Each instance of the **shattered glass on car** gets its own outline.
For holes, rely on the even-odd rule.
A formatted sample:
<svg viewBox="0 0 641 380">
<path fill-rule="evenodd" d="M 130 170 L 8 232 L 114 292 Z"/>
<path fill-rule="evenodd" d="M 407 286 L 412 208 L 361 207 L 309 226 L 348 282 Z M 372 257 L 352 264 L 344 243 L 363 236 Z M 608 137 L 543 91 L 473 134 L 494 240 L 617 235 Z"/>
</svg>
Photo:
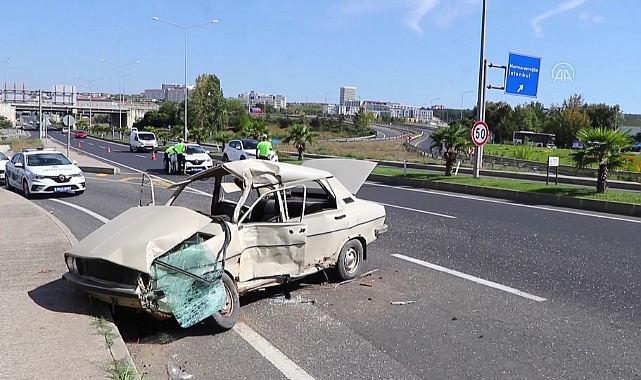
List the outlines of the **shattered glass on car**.
<svg viewBox="0 0 641 380">
<path fill-rule="evenodd" d="M 226 294 L 223 282 L 221 281 L 224 269 L 221 257 L 210 250 L 201 234 L 197 233 L 155 261 L 152 267 L 153 275 L 156 280 L 156 288 L 164 293 L 166 302 L 181 327 L 185 328 L 190 327 L 219 312 L 226 302 Z"/>
</svg>

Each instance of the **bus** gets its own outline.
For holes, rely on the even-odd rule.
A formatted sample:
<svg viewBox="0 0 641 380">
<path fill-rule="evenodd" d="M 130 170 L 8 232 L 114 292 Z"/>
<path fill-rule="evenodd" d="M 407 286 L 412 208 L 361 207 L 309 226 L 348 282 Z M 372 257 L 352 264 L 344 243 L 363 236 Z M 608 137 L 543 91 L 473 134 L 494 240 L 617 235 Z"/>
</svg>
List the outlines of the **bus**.
<svg viewBox="0 0 641 380">
<path fill-rule="evenodd" d="M 533 146 L 540 147 L 555 148 L 555 134 L 544 133 L 540 133 L 529 131 L 515 131 L 513 134 L 513 145 L 520 145 L 526 143 Z"/>
</svg>

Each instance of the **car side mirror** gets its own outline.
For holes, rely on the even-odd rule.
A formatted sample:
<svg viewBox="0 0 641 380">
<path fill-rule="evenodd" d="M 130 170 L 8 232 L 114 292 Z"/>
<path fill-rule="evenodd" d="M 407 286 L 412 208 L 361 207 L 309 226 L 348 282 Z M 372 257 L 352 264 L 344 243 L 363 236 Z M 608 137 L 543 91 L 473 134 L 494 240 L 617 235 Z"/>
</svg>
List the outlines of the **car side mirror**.
<svg viewBox="0 0 641 380">
<path fill-rule="evenodd" d="M 23 164 L 21 163 L 16 163 L 15 162 L 14 167 L 18 168 L 22 168 L 23 166 Z"/>
<path fill-rule="evenodd" d="M 73 165 L 77 165 L 79 163 L 75 160 L 73 160 L 72 163 Z"/>
</svg>

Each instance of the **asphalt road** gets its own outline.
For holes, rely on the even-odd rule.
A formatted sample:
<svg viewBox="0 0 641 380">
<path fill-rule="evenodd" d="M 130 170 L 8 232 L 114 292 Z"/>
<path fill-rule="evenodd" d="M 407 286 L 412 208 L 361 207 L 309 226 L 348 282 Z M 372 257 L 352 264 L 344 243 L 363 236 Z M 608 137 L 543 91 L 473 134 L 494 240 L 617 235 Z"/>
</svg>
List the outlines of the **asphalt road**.
<svg viewBox="0 0 641 380">
<path fill-rule="evenodd" d="M 285 300 L 272 292 L 245 297 L 241 325 L 251 328 L 314 379 L 442 379 L 463 378 L 486 379 L 640 379 L 641 263 L 638 252 L 641 220 L 545 207 L 527 206 L 469 196 L 366 184 L 357 196 L 387 204 L 389 232 L 371 247 L 365 270 L 380 269 L 367 280 L 373 287 L 360 286 L 358 282 L 334 288 L 325 287 L 321 276 L 309 279 L 310 286 L 292 291 L 292 300 Z M 157 324 L 146 318 L 118 314 L 117 321 L 140 368 L 160 379 L 167 361 L 186 362 L 186 370 L 197 377 L 249 379 L 284 379 L 282 358 L 271 355 L 244 330 L 212 336 L 203 325 L 183 330 L 171 323 Z M 102 223 L 97 218 L 68 205 L 75 204 L 108 219 L 138 203 L 139 190 L 133 168 L 175 181 L 181 178 L 161 174 L 162 161 L 150 161 L 150 155 L 130 153 L 126 147 L 90 139 L 83 141 L 83 150 L 126 165 L 121 176 L 88 177 L 88 191 L 81 197 L 34 200 L 64 221 L 80 240 Z M 201 194 L 185 194 L 184 205 L 207 210 L 208 198 Z M 211 192 L 208 181 L 195 184 L 199 190 Z M 416 303 L 394 307 L 389 301 L 410 301 Z M 166 199 L 168 191 L 158 188 L 158 199 Z M 108 145 L 113 153 L 105 153 Z"/>
</svg>

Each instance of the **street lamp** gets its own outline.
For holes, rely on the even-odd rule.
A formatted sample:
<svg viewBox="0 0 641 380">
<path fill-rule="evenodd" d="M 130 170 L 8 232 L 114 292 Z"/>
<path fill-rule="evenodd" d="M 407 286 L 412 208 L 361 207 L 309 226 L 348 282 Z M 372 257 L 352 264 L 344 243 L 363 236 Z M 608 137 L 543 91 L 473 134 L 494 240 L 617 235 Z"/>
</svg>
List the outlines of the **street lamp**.
<svg viewBox="0 0 641 380">
<path fill-rule="evenodd" d="M 184 102 L 185 106 L 184 117 L 184 139 L 187 140 L 188 132 L 187 126 L 188 124 L 188 111 L 187 113 L 188 105 L 188 86 L 187 56 L 187 30 L 207 25 L 212 24 L 218 23 L 218 20 L 213 20 L 206 23 L 199 24 L 186 27 L 178 24 L 163 20 L 157 17 L 153 17 L 153 20 L 165 23 L 169 25 L 177 27 L 183 29 L 185 34 L 184 59 L 185 65 L 184 69 L 185 93 L 185 97 Z"/>
<path fill-rule="evenodd" d="M 432 99 L 430 103 L 430 109 L 434 108 L 433 107 L 433 103 L 436 101 L 442 99 L 440 98 L 434 98 L 436 99 Z"/>
<path fill-rule="evenodd" d="M 474 90 L 471 91 L 463 92 L 461 96 L 461 116 L 460 118 L 462 121 L 463 117 L 463 108 L 464 96 L 465 94 L 474 93 Z"/>
<path fill-rule="evenodd" d="M 5 73 L 5 79 L 3 89 L 4 90 L 3 97 L 3 101 L 6 102 L 6 92 L 7 74 L 7 63 L 11 58 L 9 57 L 5 59 L 3 63 L 4 63 Z"/>
<path fill-rule="evenodd" d="M 103 59 L 100 59 L 101 62 L 109 64 L 115 66 L 119 68 L 118 83 L 118 88 L 120 101 L 118 103 L 119 128 L 122 132 L 122 115 L 121 104 L 123 100 L 122 95 L 121 82 L 122 72 L 122 68 L 128 66 L 140 63 L 140 59 L 134 62 L 120 65 L 107 61 Z M 112 126 L 112 138 L 115 138 L 115 126 Z"/>
<path fill-rule="evenodd" d="M 104 79 L 104 77 L 94 79 L 90 80 L 84 79 L 80 77 L 76 76 L 76 80 L 77 79 L 87 82 L 89 86 L 90 96 L 90 103 L 89 124 L 89 130 L 91 130 L 92 124 L 92 100 L 93 96 L 92 87 L 92 83 L 96 81 Z"/>
</svg>

